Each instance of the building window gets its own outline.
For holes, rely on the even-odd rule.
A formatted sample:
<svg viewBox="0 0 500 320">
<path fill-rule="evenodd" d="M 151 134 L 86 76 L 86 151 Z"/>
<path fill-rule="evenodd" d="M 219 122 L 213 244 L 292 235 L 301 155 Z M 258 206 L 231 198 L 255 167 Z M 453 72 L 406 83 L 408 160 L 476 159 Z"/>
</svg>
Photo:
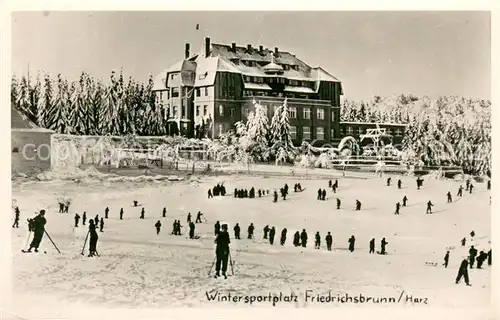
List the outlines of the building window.
<svg viewBox="0 0 500 320">
<path fill-rule="evenodd" d="M 353 133 L 353 128 L 349 126 L 348 126 L 346 131 L 348 135 L 352 135 Z"/>
<path fill-rule="evenodd" d="M 223 88 L 222 91 L 222 97 L 227 97 L 227 88 Z"/>
<path fill-rule="evenodd" d="M 205 96 L 208 96 L 208 87 L 205 87 L 204 90 L 205 92 Z"/>
<path fill-rule="evenodd" d="M 292 140 L 296 140 L 297 138 L 297 130 L 296 126 L 290 126 L 290 136 Z"/>
<path fill-rule="evenodd" d="M 317 127 L 316 130 L 316 139 L 321 140 L 325 140 L 324 127 Z"/>
<path fill-rule="evenodd" d="M 200 107 L 198 104 L 196 107 L 196 112 L 195 110 L 196 113 L 195 114 L 197 118 L 200 114 Z"/>
<path fill-rule="evenodd" d="M 307 107 L 303 109 L 303 118 L 306 119 L 310 119 L 311 117 L 311 112 L 310 108 L 307 108 Z"/>
<path fill-rule="evenodd" d="M 232 107 L 230 110 L 230 116 L 233 117 L 234 117 L 235 111 L 234 107 L 233 109 Z"/>
<path fill-rule="evenodd" d="M 205 105 L 203 107 L 203 116 L 207 116 L 208 111 L 208 107 L 209 106 Z"/>
<path fill-rule="evenodd" d="M 387 128 L 387 134 L 391 135 L 392 133 L 392 129 L 391 128 Z"/>
<path fill-rule="evenodd" d="M 306 126 L 304 127 L 303 128 L 303 140 L 311 140 L 311 136 L 310 127 Z"/>
<path fill-rule="evenodd" d="M 219 114 L 220 116 L 224 116 L 224 107 L 225 106 L 221 105 L 219 107 Z"/>
<path fill-rule="evenodd" d="M 232 86 L 230 87 L 229 88 L 229 97 L 234 97 L 234 87 Z"/>
<path fill-rule="evenodd" d="M 296 107 L 290 107 L 289 110 L 289 118 L 294 119 L 298 118 L 297 117 L 297 111 Z"/>
<path fill-rule="evenodd" d="M 224 126 L 223 124 L 219 124 L 218 127 L 218 132 L 219 136 L 223 134 L 224 132 Z"/>
<path fill-rule="evenodd" d="M 332 111 L 331 114 L 331 122 L 335 122 L 335 111 Z"/>
<path fill-rule="evenodd" d="M 182 115 L 181 116 L 182 118 L 186 118 L 187 116 L 187 108 L 184 104 L 184 102 L 181 108 Z"/>
<path fill-rule="evenodd" d="M 401 137 L 402 135 L 402 133 L 401 128 L 400 130 L 399 128 L 395 130 L 395 136 L 397 137 Z"/>
<path fill-rule="evenodd" d="M 317 119 L 320 120 L 324 120 L 324 109 L 320 108 L 316 110 L 317 112 Z"/>
<path fill-rule="evenodd" d="M 200 97 L 201 93 L 201 89 L 200 88 L 196 88 L 196 97 Z"/>
<path fill-rule="evenodd" d="M 363 134 L 363 130 L 364 131 L 362 127 L 358 127 L 358 135 L 359 135 Z"/>
<path fill-rule="evenodd" d="M 171 74 L 171 80 L 175 79 L 176 74 Z"/>
<path fill-rule="evenodd" d="M 179 89 L 178 87 L 174 87 L 173 89 L 172 87 L 172 95 L 171 93 L 172 98 L 179 97 Z"/>
<path fill-rule="evenodd" d="M 331 129 L 330 134 L 330 139 L 333 139 L 335 136 L 335 129 Z"/>
<path fill-rule="evenodd" d="M 178 114 L 178 108 L 177 106 L 173 106 L 173 110 L 172 114 L 173 112 L 173 117 L 176 118 Z"/>
</svg>

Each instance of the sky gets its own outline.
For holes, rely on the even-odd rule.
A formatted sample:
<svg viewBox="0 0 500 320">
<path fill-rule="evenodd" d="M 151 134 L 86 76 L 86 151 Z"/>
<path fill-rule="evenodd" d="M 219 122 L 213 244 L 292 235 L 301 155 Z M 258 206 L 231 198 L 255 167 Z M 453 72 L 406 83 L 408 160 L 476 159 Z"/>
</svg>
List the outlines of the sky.
<svg viewBox="0 0 500 320">
<path fill-rule="evenodd" d="M 281 51 L 291 52 L 312 67 L 321 66 L 342 81 L 345 98 L 355 100 L 367 100 L 376 95 L 412 94 L 422 96 L 458 95 L 472 98 L 491 99 L 491 74 L 490 13 L 459 11 L 399 12 L 395 11 L 351 12 L 330 11 L 312 12 L 198 12 L 194 11 L 132 12 L 119 11 L 71 12 L 58 11 L 54 12 L 16 12 L 12 14 L 12 73 L 18 76 L 40 72 L 55 76 L 59 73 L 69 80 L 77 80 L 82 70 L 106 82 L 112 71 L 123 69 L 124 75 L 146 82 L 150 74 L 154 76 L 183 58 L 185 43 L 190 42 L 192 52 L 200 51 L 206 36 L 214 43 L 262 46 L 269 48 L 279 47 Z"/>
</svg>

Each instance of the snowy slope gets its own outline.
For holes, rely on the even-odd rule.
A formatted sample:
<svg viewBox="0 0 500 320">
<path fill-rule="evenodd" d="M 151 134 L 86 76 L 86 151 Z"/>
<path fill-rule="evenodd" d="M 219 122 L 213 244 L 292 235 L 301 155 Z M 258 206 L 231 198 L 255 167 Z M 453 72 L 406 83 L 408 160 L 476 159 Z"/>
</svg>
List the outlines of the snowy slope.
<svg viewBox="0 0 500 320">
<path fill-rule="evenodd" d="M 487 307 L 490 301 L 490 267 L 470 270 L 472 287 L 454 284 L 458 266 L 466 252 L 458 242 L 472 230 L 476 233 L 475 246 L 489 251 L 490 223 L 489 195 L 484 184 L 477 184 L 473 195 L 466 194 L 451 204 L 446 204 L 446 193 L 449 189 L 455 195 L 459 183 L 452 181 L 426 180 L 423 189 L 417 192 L 413 178 L 403 177 L 403 190 L 385 186 L 385 178 L 359 179 L 339 179 L 340 189 L 336 194 L 328 190 L 328 201 L 315 201 L 317 188 L 327 188 L 327 181 L 300 180 L 307 191 L 293 194 L 294 179 L 285 180 L 244 177 L 206 178 L 200 182 L 109 183 L 79 185 L 69 182 L 34 183 L 13 187 L 13 196 L 21 210 L 21 228 L 12 231 L 14 306 L 18 315 L 27 317 L 34 304 L 50 312 L 51 300 L 76 306 L 160 308 L 177 306 L 190 307 L 248 307 L 245 303 L 208 302 L 206 292 L 218 291 L 223 294 L 264 295 L 271 293 L 298 294 L 298 303 L 278 303 L 276 307 L 334 307 L 339 303 L 317 304 L 305 303 L 303 297 L 307 288 L 318 294 L 344 294 L 399 298 L 401 294 L 428 298 L 428 307 Z M 206 276 L 214 258 L 213 224 L 217 220 L 228 223 L 231 236 L 235 276 L 223 281 Z M 88 217 L 103 216 L 106 205 L 110 208 L 110 219 L 105 220 L 104 232 L 99 234 L 98 250 L 102 257 L 90 258 L 80 255 L 87 229 L 73 227 L 73 213 L 86 211 Z M 46 250 L 47 254 L 22 254 L 27 235 L 26 218 L 30 213 L 42 208 L 47 210 L 47 230 L 63 253 L 58 254 L 45 236 L 40 251 Z M 233 188 L 279 189 L 286 181 L 291 189 L 289 199 L 272 203 L 272 195 L 254 199 L 237 199 L 232 197 Z M 199 209 L 203 212 L 209 223 L 196 224 L 196 232 L 201 238 L 196 240 L 170 235 L 173 219 L 179 219 L 185 228 L 187 212 L 191 212 L 194 220 Z M 305 250 L 294 248 L 291 244 L 295 230 L 307 229 L 310 244 Z M 368 255 L 368 242 L 375 237 L 378 251 L 382 236 L 388 240 L 388 256 Z M 206 199 L 207 189 L 224 180 L 229 196 Z M 57 198 L 63 194 L 73 199 L 69 215 L 58 214 Z M 262 229 L 266 224 L 277 227 L 274 247 L 262 239 Z M 395 205 L 406 193 L 410 207 L 402 208 L 400 216 L 394 215 Z M 334 252 L 327 252 L 324 238 L 330 230 L 334 239 Z M 256 240 L 246 240 L 247 228 L 251 221 L 256 227 Z M 441 265 L 447 247 L 452 247 L 449 267 L 445 270 Z M 233 240 L 232 228 L 236 222 L 240 223 L 242 240 Z M 353 234 L 356 238 L 356 252 L 347 252 L 347 240 Z M 146 220 L 139 220 L 141 207 L 131 207 L 134 199 L 146 208 Z M 314 233 L 321 232 L 322 250 L 314 250 Z M 279 247 L 279 238 L 283 227 L 288 229 L 287 244 Z M 430 199 L 435 205 L 433 215 L 425 215 L 425 204 Z M 163 222 L 162 232 L 157 236 L 153 225 L 158 220 Z M 356 198 L 363 202 L 362 212 L 353 211 Z M 335 196 L 342 199 L 342 210 L 335 210 Z M 125 208 L 124 221 L 117 219 L 120 207 Z M 163 207 L 167 208 L 167 218 L 160 218 Z M 347 306 L 374 307 L 372 303 Z M 253 305 L 269 307 L 272 303 L 266 302 Z M 425 262 L 438 263 L 435 268 Z"/>
</svg>

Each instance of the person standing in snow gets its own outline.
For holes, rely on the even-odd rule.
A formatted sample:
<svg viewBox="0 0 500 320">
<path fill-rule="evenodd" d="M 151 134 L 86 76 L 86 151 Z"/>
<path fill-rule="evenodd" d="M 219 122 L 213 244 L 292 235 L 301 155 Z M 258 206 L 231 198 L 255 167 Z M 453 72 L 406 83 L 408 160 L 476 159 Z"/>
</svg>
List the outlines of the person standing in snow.
<svg viewBox="0 0 500 320">
<path fill-rule="evenodd" d="M 403 207 L 406 207 L 407 205 L 407 201 L 408 199 L 406 195 L 405 195 L 402 200 L 403 204 Z"/>
<path fill-rule="evenodd" d="M 287 230 L 288 229 L 284 228 L 281 233 L 280 242 L 281 246 L 284 246 L 285 242 L 286 242 Z"/>
<path fill-rule="evenodd" d="M 87 219 L 85 210 L 82 216 L 82 225 L 85 225 Z"/>
<path fill-rule="evenodd" d="M 356 211 L 360 211 L 361 209 L 361 202 L 358 200 L 356 200 Z"/>
<path fill-rule="evenodd" d="M 458 190 L 457 195 L 458 196 L 462 197 L 463 193 L 463 187 L 464 186 L 460 185 Z"/>
<path fill-rule="evenodd" d="M 108 219 L 109 209 L 109 207 L 106 207 L 105 212 L 105 218 Z"/>
<path fill-rule="evenodd" d="M 100 223 L 100 232 L 103 232 L 104 222 L 104 220 L 101 216 Z"/>
<path fill-rule="evenodd" d="M 122 207 L 120 210 L 119 217 L 120 215 L 120 220 L 123 220 L 123 214 L 124 212 Z"/>
<path fill-rule="evenodd" d="M 428 201 L 427 204 L 426 214 L 432 214 L 432 207 L 433 205 L 431 201 Z"/>
<path fill-rule="evenodd" d="M 300 235 L 299 231 L 296 231 L 296 233 L 294 235 L 293 245 L 296 247 L 300 246 Z"/>
<path fill-rule="evenodd" d="M 274 190 L 273 198 L 273 202 L 276 203 L 278 200 L 278 194 L 276 190 Z"/>
<path fill-rule="evenodd" d="M 20 211 L 19 210 L 17 206 L 15 209 L 15 215 L 14 224 L 13 222 L 12 228 L 19 228 Z"/>
<path fill-rule="evenodd" d="M 475 260 L 477 253 L 477 249 L 472 245 L 469 250 L 469 258 L 470 268 L 472 269 L 474 265 Z"/>
<path fill-rule="evenodd" d="M 274 243 L 274 239 L 276 231 L 274 226 L 270 229 L 269 234 L 269 241 L 272 246 Z"/>
<path fill-rule="evenodd" d="M 391 177 L 387 178 L 387 186 L 390 186 L 391 184 Z"/>
<path fill-rule="evenodd" d="M 42 239 L 45 232 L 45 225 L 47 221 L 46 220 L 44 216 L 46 211 L 42 209 L 38 215 L 34 218 L 33 219 L 33 226 L 34 236 L 29 248 L 26 252 L 31 252 L 31 249 L 35 248 L 35 252 L 38 252 L 38 249 Z"/>
<path fill-rule="evenodd" d="M 80 217 L 76 212 L 74 219 L 75 223 L 74 227 L 76 228 L 78 227 L 79 219 L 80 221 Z"/>
<path fill-rule="evenodd" d="M 162 217 L 165 218 L 166 217 L 166 213 L 167 213 L 166 207 L 164 207 L 162 213 Z"/>
<path fill-rule="evenodd" d="M 188 224 L 191 223 L 191 214 L 189 211 L 187 218 L 187 222 Z"/>
<path fill-rule="evenodd" d="M 446 269 L 449 263 L 449 257 L 450 253 L 451 252 L 447 251 L 444 258 L 444 262 L 443 264 Z"/>
<path fill-rule="evenodd" d="M 327 236 L 326 235 L 325 240 L 327 245 L 327 249 L 328 251 L 332 251 L 332 247 L 333 239 L 330 231 L 328 231 Z"/>
<path fill-rule="evenodd" d="M 491 266 L 492 260 L 492 249 L 490 248 L 489 252 L 488 250 L 488 255 L 487 260 L 488 266 Z"/>
<path fill-rule="evenodd" d="M 160 232 L 161 228 L 161 224 L 160 220 L 158 220 L 155 225 L 157 236 Z"/>
<path fill-rule="evenodd" d="M 450 191 L 448 191 L 447 196 L 447 203 L 452 203 L 452 196 Z"/>
<path fill-rule="evenodd" d="M 317 200 L 321 200 L 322 198 L 322 189 L 320 189 L 322 188 L 318 189 L 317 194 Z"/>
<path fill-rule="evenodd" d="M 326 194 L 327 194 L 325 189 L 323 189 L 322 194 L 322 200 L 325 201 L 326 199 Z"/>
<path fill-rule="evenodd" d="M 300 233 L 301 243 L 302 247 L 307 247 L 307 243 L 308 237 L 307 233 L 305 229 L 303 229 L 301 235 Z"/>
<path fill-rule="evenodd" d="M 371 238 L 373 239 L 369 242 L 369 254 L 371 254 L 375 253 L 375 238 Z"/>
<path fill-rule="evenodd" d="M 466 191 L 469 191 L 470 183 L 470 179 L 467 179 L 466 182 Z"/>
<path fill-rule="evenodd" d="M 198 210 L 197 217 L 195 223 L 202 223 L 201 216 L 203 215 L 200 210 L 199 212 Z"/>
<path fill-rule="evenodd" d="M 98 238 L 98 235 L 96 231 L 96 226 L 94 220 L 90 219 L 92 220 L 89 220 L 89 233 L 90 237 L 89 242 L 89 253 L 88 257 L 92 257 L 96 255 L 97 255 L 97 250 L 96 250 Z"/>
<path fill-rule="evenodd" d="M 96 215 L 94 219 L 94 224 L 97 229 L 97 225 L 99 224 L 99 215 Z"/>
<path fill-rule="evenodd" d="M 338 197 L 336 200 L 337 208 L 337 210 L 339 210 L 341 206 L 341 201 Z"/>
<path fill-rule="evenodd" d="M 248 232 L 248 237 L 246 238 L 251 239 L 253 238 L 253 236 L 255 227 L 254 227 L 253 223 L 251 223 L 248 228 L 247 230 Z"/>
<path fill-rule="evenodd" d="M 320 249 L 321 242 L 321 238 L 319 232 L 320 231 L 318 231 L 315 236 L 315 249 Z"/>
<path fill-rule="evenodd" d="M 239 241 L 240 237 L 240 231 L 241 231 L 240 227 L 238 223 L 237 222 L 234 228 L 233 227 L 235 238 L 236 239 L 238 239 Z"/>
<path fill-rule="evenodd" d="M 380 254 L 383 255 L 387 254 L 386 251 L 386 246 L 388 243 L 385 238 L 385 236 L 381 241 L 381 249 Z"/>
<path fill-rule="evenodd" d="M 401 203 L 397 202 L 396 207 L 395 215 L 399 215 L 400 213 L 400 204 Z"/>
<path fill-rule="evenodd" d="M 355 247 L 355 239 L 354 235 L 351 235 L 351 236 L 348 241 L 349 243 L 349 251 L 352 252 L 354 251 Z"/>
<path fill-rule="evenodd" d="M 193 223 L 192 220 L 189 224 L 189 229 L 190 227 L 189 233 L 189 237 L 190 239 L 194 239 L 195 233 L 195 223 Z"/>
<path fill-rule="evenodd" d="M 474 187 L 472 183 L 471 183 L 469 188 L 469 192 L 471 195 Z"/>
<path fill-rule="evenodd" d="M 466 238 L 464 237 L 461 241 L 461 246 L 465 246 L 466 244 Z"/>
<path fill-rule="evenodd" d="M 229 249 L 230 239 L 229 234 L 227 231 L 227 225 L 223 223 L 222 227 L 222 231 L 218 233 L 214 242 L 216 243 L 216 273 L 215 278 L 220 277 L 220 271 L 222 271 L 222 274 L 226 280 L 227 276 L 226 274 L 228 262 L 230 247 Z"/>
<path fill-rule="evenodd" d="M 144 206 L 141 211 L 140 218 L 140 219 L 144 219 L 145 211 Z"/>
<path fill-rule="evenodd" d="M 219 234 L 221 226 L 220 227 L 220 223 L 221 222 L 217 221 L 216 222 L 214 225 L 214 233 L 216 237 Z"/>
<path fill-rule="evenodd" d="M 484 262 L 487 258 L 488 256 L 484 251 L 480 251 L 480 252 L 477 258 L 476 259 L 477 265 L 477 269 L 482 269 L 482 266 Z"/>
<path fill-rule="evenodd" d="M 270 229 L 268 225 L 266 225 L 263 229 L 263 234 L 264 232 L 263 239 L 268 239 L 268 233 Z"/>
<path fill-rule="evenodd" d="M 398 185 L 398 189 L 401 189 L 402 187 L 402 183 L 401 179 L 398 179 L 398 183 L 397 183 Z"/>
<path fill-rule="evenodd" d="M 470 286 L 469 280 L 468 269 L 468 263 L 467 259 L 463 259 L 463 260 L 460 265 L 458 273 L 456 279 L 456 283 L 457 285 L 460 281 L 463 276 L 467 286 Z"/>
</svg>

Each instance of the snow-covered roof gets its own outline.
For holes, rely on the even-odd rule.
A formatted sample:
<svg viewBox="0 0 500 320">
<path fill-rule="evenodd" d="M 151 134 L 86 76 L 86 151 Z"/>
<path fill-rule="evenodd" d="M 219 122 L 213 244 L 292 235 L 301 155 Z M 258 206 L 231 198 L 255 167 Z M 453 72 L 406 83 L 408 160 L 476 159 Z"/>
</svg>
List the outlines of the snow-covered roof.
<svg viewBox="0 0 500 320">
<path fill-rule="evenodd" d="M 385 123 L 367 122 L 357 122 L 340 121 L 339 124 L 343 124 L 362 125 L 374 125 L 378 124 L 381 126 L 404 126 L 404 127 L 408 126 L 408 124 L 394 123 Z"/>
<path fill-rule="evenodd" d="M 307 93 L 315 93 L 315 91 L 313 89 L 306 87 L 287 86 L 286 86 L 284 91 L 287 92 Z"/>
<path fill-rule="evenodd" d="M 318 66 L 312 69 L 312 73 L 311 76 L 317 81 L 322 81 L 337 82 L 341 82 L 340 80 L 332 75 L 322 68 Z"/>
<path fill-rule="evenodd" d="M 26 132 L 56 132 L 54 130 L 39 127 L 18 110 L 11 105 L 11 131 Z"/>
<path fill-rule="evenodd" d="M 263 90 L 272 90 L 272 89 L 268 84 L 252 83 L 244 83 L 244 88 L 246 89 Z"/>
<path fill-rule="evenodd" d="M 196 77 L 194 85 L 197 87 L 202 86 L 212 86 L 215 82 L 215 77 L 217 72 L 223 72 L 240 73 L 240 71 L 233 67 L 229 64 L 218 57 L 210 57 L 206 58 L 202 57 L 200 58 L 198 57 L 195 62 L 196 62 Z"/>
<path fill-rule="evenodd" d="M 155 77 L 153 79 L 153 91 L 166 90 L 167 90 L 166 84 L 167 70 L 166 68 L 165 70 L 160 73 Z"/>
</svg>

